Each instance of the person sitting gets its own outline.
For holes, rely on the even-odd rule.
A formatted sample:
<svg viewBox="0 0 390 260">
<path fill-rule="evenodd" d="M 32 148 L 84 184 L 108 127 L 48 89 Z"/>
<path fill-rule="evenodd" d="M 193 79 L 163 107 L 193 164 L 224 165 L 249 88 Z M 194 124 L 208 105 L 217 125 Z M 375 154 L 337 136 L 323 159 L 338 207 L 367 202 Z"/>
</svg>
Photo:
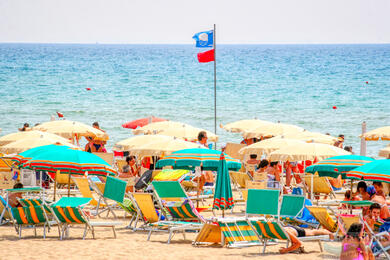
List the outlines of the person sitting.
<svg viewBox="0 0 390 260">
<path fill-rule="evenodd" d="M 357 186 L 357 193 L 361 195 L 362 200 L 370 200 L 371 196 L 370 195 L 367 191 L 367 185 L 364 181 L 360 181 Z"/>
<path fill-rule="evenodd" d="M 347 190 L 344 194 L 344 197 L 343 201 L 357 201 L 362 200 L 357 196 L 352 194 L 351 190 Z M 346 209 L 349 207 L 345 204 L 343 204 L 338 208 L 341 209 Z M 358 207 L 352 207 L 355 208 L 360 208 Z"/>
<path fill-rule="evenodd" d="M 290 239 L 291 243 L 291 246 L 287 248 L 282 248 L 278 251 L 282 254 L 298 250 L 301 252 L 304 252 L 304 248 L 302 247 L 302 243 L 299 239 L 299 237 L 315 236 L 322 235 L 329 235 L 329 237 L 332 241 L 334 239 L 334 235 L 330 231 L 323 229 L 305 229 L 300 227 L 294 226 L 285 226 L 284 229 L 288 235 Z"/>
<path fill-rule="evenodd" d="M 22 197 L 22 193 L 18 192 L 11 192 L 8 197 L 8 202 L 10 206 L 11 207 L 22 207 L 22 205 L 20 204 L 18 199 L 21 199 Z M 21 183 L 16 183 L 13 187 L 13 189 L 19 189 L 23 188 L 23 184 Z"/>
<path fill-rule="evenodd" d="M 200 131 L 198 134 L 198 141 L 196 143 L 204 146 L 208 148 L 208 146 L 207 139 L 208 141 L 207 132 L 205 131 Z"/>
<path fill-rule="evenodd" d="M 353 223 L 348 230 L 347 233 L 342 242 L 342 252 L 341 250 L 340 260 L 349 260 L 355 259 L 360 260 L 371 259 L 375 259 L 369 246 L 367 246 L 370 241 L 368 235 L 363 239 L 363 225 L 360 223 Z"/>
<path fill-rule="evenodd" d="M 350 152 L 352 154 L 354 154 L 352 150 L 352 146 L 346 146 L 345 145 L 344 150 Z"/>
<path fill-rule="evenodd" d="M 29 123 L 24 123 L 23 127 L 18 129 L 20 130 L 18 131 L 27 131 L 32 129 L 29 127 Z"/>
<path fill-rule="evenodd" d="M 129 156 L 127 157 L 126 158 L 126 163 L 127 163 L 122 169 L 122 173 L 120 173 L 118 177 L 123 178 L 135 177 L 139 177 L 140 168 L 142 167 L 136 165 L 136 161 L 135 156 Z"/>
<path fill-rule="evenodd" d="M 337 140 L 334 144 L 334 146 L 335 146 L 342 149 L 343 148 L 344 136 L 345 135 L 340 134 Z"/>
<path fill-rule="evenodd" d="M 380 182 L 373 182 L 373 185 L 376 191 L 376 195 L 381 196 L 385 199 L 386 199 L 385 192 L 384 194 L 383 188 L 383 184 Z"/>
<path fill-rule="evenodd" d="M 334 191 L 338 191 L 342 189 L 343 185 L 343 181 L 341 175 L 340 175 L 336 178 L 330 178 L 330 177 L 328 178 L 330 185 L 331 183 L 332 188 Z"/>
<path fill-rule="evenodd" d="M 106 143 L 106 141 L 100 140 L 96 138 L 87 136 L 86 138 L 88 142 L 85 147 L 85 151 L 88 152 L 92 153 L 95 152 L 107 152 L 107 151 L 104 146 Z M 95 122 L 91 125 L 95 128 L 103 132 L 105 132 L 105 131 L 101 129 L 98 122 Z"/>
<path fill-rule="evenodd" d="M 256 167 L 260 162 L 261 161 L 257 160 L 257 155 L 255 154 L 251 154 L 250 157 L 250 159 L 246 161 L 245 166 L 245 167 L 247 170 L 251 175 L 253 177 L 255 170 L 256 172 Z"/>
<path fill-rule="evenodd" d="M 374 225 L 377 221 L 382 222 L 384 221 L 380 218 L 381 209 L 381 205 L 377 203 L 374 203 L 369 207 L 368 214 L 364 216 L 364 219 L 368 225 L 371 229 L 372 230 L 374 230 Z M 368 229 L 367 231 L 369 232 Z"/>
<path fill-rule="evenodd" d="M 280 172 L 278 168 L 278 164 L 279 162 L 275 161 L 277 162 L 271 162 L 265 171 L 267 174 L 268 178 L 267 187 L 270 188 L 279 188 L 280 176 Z"/>
<path fill-rule="evenodd" d="M 264 179 L 263 176 L 266 176 L 266 170 L 269 164 L 269 161 L 265 159 L 264 159 L 262 160 L 261 160 L 257 167 L 257 171 L 254 172 L 253 179 L 256 180 L 260 179 Z"/>
<path fill-rule="evenodd" d="M 257 154 L 251 154 L 250 157 L 249 161 L 248 159 L 246 163 L 249 164 L 254 164 L 258 165 L 260 162 L 261 161 L 257 160 Z"/>
</svg>

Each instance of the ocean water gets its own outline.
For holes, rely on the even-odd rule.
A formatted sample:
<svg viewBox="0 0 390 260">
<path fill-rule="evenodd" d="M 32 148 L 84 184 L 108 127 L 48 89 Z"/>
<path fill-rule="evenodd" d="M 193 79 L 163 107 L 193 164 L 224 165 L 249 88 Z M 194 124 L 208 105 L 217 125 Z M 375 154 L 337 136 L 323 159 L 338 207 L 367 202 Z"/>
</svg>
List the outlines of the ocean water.
<svg viewBox="0 0 390 260">
<path fill-rule="evenodd" d="M 213 63 L 201 64 L 197 62 L 196 53 L 203 50 L 190 45 L 117 45 L 25 44 L 0 44 L 0 121 L 1 135 L 13 132 L 25 122 L 32 124 L 48 121 L 56 111 L 62 112 L 67 119 L 80 121 L 89 124 L 97 120 L 110 136 L 109 149 L 115 142 L 132 136 L 131 130 L 120 127 L 124 122 L 152 115 L 186 123 L 214 131 Z M 361 123 L 366 120 L 368 130 L 390 124 L 390 45 L 218 45 L 216 50 L 217 64 L 217 124 L 252 118 L 295 124 L 309 130 L 335 135 L 344 134 L 346 138 L 345 145 L 352 145 L 355 152 L 359 154 Z M 218 127 L 217 132 L 221 142 L 240 142 L 240 134 L 229 133 Z M 368 142 L 367 155 L 376 156 L 379 149 L 386 146 L 389 142 Z"/>
</svg>

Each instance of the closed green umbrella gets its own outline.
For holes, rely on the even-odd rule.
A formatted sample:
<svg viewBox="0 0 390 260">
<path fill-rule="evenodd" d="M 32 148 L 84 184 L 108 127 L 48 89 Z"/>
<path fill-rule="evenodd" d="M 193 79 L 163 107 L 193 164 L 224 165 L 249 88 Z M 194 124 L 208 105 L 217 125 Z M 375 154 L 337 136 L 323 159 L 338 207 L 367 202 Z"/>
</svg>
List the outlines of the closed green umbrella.
<svg viewBox="0 0 390 260">
<path fill-rule="evenodd" d="M 305 172 L 314 174 L 314 173 L 318 172 L 319 176 L 325 176 L 329 177 L 336 178 L 341 174 L 343 179 L 349 178 L 346 176 L 346 172 L 350 171 L 358 167 L 359 167 L 376 160 L 369 157 L 357 155 L 343 155 L 341 156 L 334 156 L 318 162 L 306 168 Z"/>
<path fill-rule="evenodd" d="M 232 191 L 231 186 L 229 173 L 227 165 L 225 158 L 225 154 L 221 153 L 219 164 L 217 172 L 217 178 L 215 188 L 214 198 L 213 205 L 213 209 L 223 210 L 224 211 L 226 209 L 230 209 L 234 207 L 234 203 Z"/>
<path fill-rule="evenodd" d="M 157 162 L 157 167 L 172 166 L 178 169 L 194 169 L 195 167 L 202 166 L 203 170 L 216 170 L 219 168 L 220 162 L 221 151 L 211 149 L 193 148 L 185 149 L 173 152 L 172 154 L 165 157 Z M 241 163 L 237 160 L 227 155 L 226 154 L 225 159 L 228 169 L 233 171 L 237 170 L 241 168 Z"/>
<path fill-rule="evenodd" d="M 385 159 L 383 160 L 377 160 L 370 163 L 364 165 L 346 173 L 347 177 L 353 179 L 362 179 L 366 181 L 370 181 L 385 182 L 390 183 L 390 159 Z"/>
</svg>

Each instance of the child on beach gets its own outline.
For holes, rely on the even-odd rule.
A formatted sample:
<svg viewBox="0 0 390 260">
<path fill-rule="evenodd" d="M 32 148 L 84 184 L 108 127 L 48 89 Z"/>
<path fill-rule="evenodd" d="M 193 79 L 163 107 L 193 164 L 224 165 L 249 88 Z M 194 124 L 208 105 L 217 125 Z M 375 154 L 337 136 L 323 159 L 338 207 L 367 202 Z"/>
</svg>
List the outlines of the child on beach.
<svg viewBox="0 0 390 260">
<path fill-rule="evenodd" d="M 353 223 L 348 230 L 347 234 L 344 238 L 342 242 L 342 249 L 340 257 L 340 260 L 367 260 L 365 259 L 373 260 L 375 259 L 369 246 L 368 245 L 370 241 L 368 237 L 363 238 L 363 225 L 360 223 Z"/>
<path fill-rule="evenodd" d="M 372 230 L 374 230 L 374 227 L 375 223 L 381 223 L 385 222 L 380 218 L 381 208 L 381 206 L 377 203 L 373 203 L 369 208 L 368 213 L 365 217 L 364 215 L 364 219 L 368 225 L 371 229 Z M 370 231 L 368 230 L 367 230 L 368 232 Z"/>
</svg>

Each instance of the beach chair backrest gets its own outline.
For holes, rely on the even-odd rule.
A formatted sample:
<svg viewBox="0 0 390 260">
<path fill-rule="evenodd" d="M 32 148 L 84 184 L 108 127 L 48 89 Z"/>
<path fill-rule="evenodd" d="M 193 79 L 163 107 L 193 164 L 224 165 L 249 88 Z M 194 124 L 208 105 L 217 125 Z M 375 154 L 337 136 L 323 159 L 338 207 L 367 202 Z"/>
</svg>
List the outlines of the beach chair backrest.
<svg viewBox="0 0 390 260">
<path fill-rule="evenodd" d="M 7 204 L 3 197 L 1 195 L 0 198 L 0 216 L 3 213 L 4 215 L 2 216 L 6 219 L 10 219 L 11 218 L 9 214 L 9 211 L 8 211 L 6 206 Z M 2 220 L 3 219 L 0 219 L 0 224 Z M 4 211 L 4 213 L 2 212 Z"/>
<path fill-rule="evenodd" d="M 318 175 L 314 175 L 313 178 L 313 193 L 320 193 L 329 194 L 332 192 L 332 188 L 331 188 L 329 183 L 326 177 L 319 177 Z M 311 186 L 312 176 L 308 175 L 305 175 L 304 178 L 306 184 L 309 190 L 311 189 Z"/>
<path fill-rule="evenodd" d="M 179 182 L 175 181 L 153 181 L 152 184 L 157 194 L 160 198 L 185 198 L 187 197 L 181 186 Z"/>
<path fill-rule="evenodd" d="M 322 207 L 310 206 L 306 206 L 310 213 L 323 227 L 331 232 L 336 232 L 337 228 L 337 224 L 331 217 L 326 208 Z"/>
<path fill-rule="evenodd" d="M 87 222 L 82 213 L 80 207 L 64 206 L 53 206 L 52 208 L 54 213 L 59 221 L 63 223 L 69 223 L 67 224 L 75 223 L 82 224 Z"/>
<path fill-rule="evenodd" d="M 123 201 L 126 190 L 126 182 L 117 178 L 111 177 L 112 176 L 107 176 L 105 187 L 103 195 L 106 198 L 122 203 Z"/>
<path fill-rule="evenodd" d="M 134 199 L 141 211 L 147 222 L 152 223 L 157 222 L 159 219 L 153 201 L 152 194 L 148 193 L 133 193 L 133 195 Z"/>
<path fill-rule="evenodd" d="M 279 222 L 273 221 L 255 220 L 251 220 L 250 222 L 252 226 L 253 226 L 260 237 L 267 239 L 273 239 L 288 240 L 289 238 L 288 236 Z"/>
<path fill-rule="evenodd" d="M 56 173 L 55 178 L 55 179 L 58 185 L 59 184 L 63 184 L 61 185 L 65 184 L 67 185 L 69 181 L 68 178 L 69 178 L 69 174 L 61 173 Z M 75 184 L 73 180 L 72 179 L 71 177 L 70 183 L 71 185 Z"/>
<path fill-rule="evenodd" d="M 353 223 L 361 223 L 361 220 L 359 215 L 345 214 L 339 214 L 338 217 L 338 221 L 337 223 L 342 235 L 347 235 L 347 232 L 350 227 Z"/>
<path fill-rule="evenodd" d="M 242 188 L 246 188 L 246 182 L 249 181 L 250 181 L 250 179 L 249 175 L 243 172 L 233 171 L 229 171 L 230 175 L 230 176 L 233 180 L 236 183 Z"/>
<path fill-rule="evenodd" d="M 115 162 L 116 165 L 119 172 L 122 172 L 123 171 L 123 167 L 128 164 L 127 163 L 126 161 L 121 159 L 117 159 Z"/>
<path fill-rule="evenodd" d="M 157 175 L 153 177 L 153 180 L 158 181 L 179 181 L 189 173 L 189 170 L 182 170 L 184 169 L 174 170 L 171 169 L 167 170 L 163 170 L 158 173 L 157 174 Z"/>
<path fill-rule="evenodd" d="M 165 207 L 173 218 L 174 219 L 186 220 L 195 219 L 201 218 L 202 219 L 192 204 L 189 200 L 187 200 L 183 202 L 168 202 L 168 203 Z"/>
<path fill-rule="evenodd" d="M 19 207 L 11 208 L 12 215 L 16 222 L 16 223 L 20 225 L 25 224 L 36 224 L 45 223 L 46 221 L 45 214 L 43 209 L 42 206 L 32 206 L 28 207 Z"/>
<path fill-rule="evenodd" d="M 266 215 L 277 216 L 279 211 L 279 190 L 264 190 L 248 189 L 248 197 L 246 207 L 246 214 Z"/>
<path fill-rule="evenodd" d="M 128 213 L 132 214 L 131 215 L 137 212 L 137 210 L 134 205 L 131 199 L 127 198 L 124 198 L 123 203 L 118 203 L 118 205 Z"/>
<path fill-rule="evenodd" d="M 88 198 L 93 198 L 93 195 L 90 188 L 88 180 L 86 177 L 72 177 L 72 178 L 76 184 L 76 185 L 81 193 L 83 197 Z"/>
<path fill-rule="evenodd" d="M 260 245 L 260 242 L 256 234 L 249 225 L 247 221 L 243 220 L 238 220 L 236 221 L 218 221 L 218 224 L 225 239 L 225 241 L 229 247 L 235 247 L 233 246 L 242 247 L 246 244 L 253 244 L 255 243 Z"/>
<path fill-rule="evenodd" d="M 290 217 L 292 218 L 301 217 L 303 212 L 305 202 L 305 198 L 304 196 L 294 195 L 290 195 L 286 194 L 282 196 L 282 199 L 280 211 L 280 216 L 283 217 Z"/>
</svg>

